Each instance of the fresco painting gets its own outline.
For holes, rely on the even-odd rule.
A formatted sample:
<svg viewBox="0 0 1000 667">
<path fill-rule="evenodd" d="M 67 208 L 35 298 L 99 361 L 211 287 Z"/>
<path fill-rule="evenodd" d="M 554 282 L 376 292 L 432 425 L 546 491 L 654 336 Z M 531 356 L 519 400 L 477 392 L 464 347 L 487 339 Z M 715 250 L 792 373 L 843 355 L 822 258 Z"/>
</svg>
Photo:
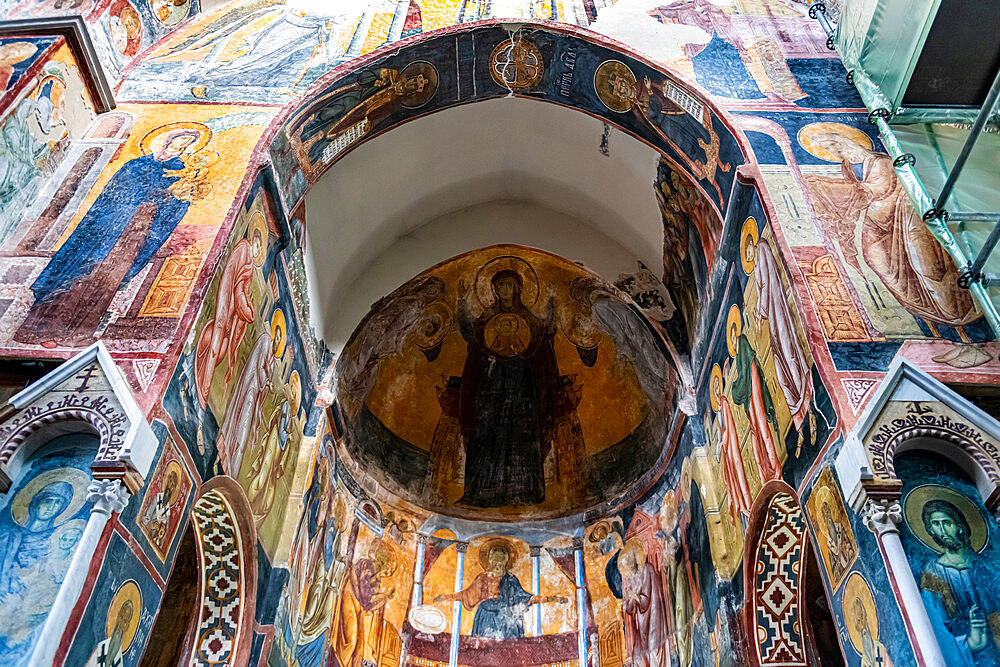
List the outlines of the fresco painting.
<svg viewBox="0 0 1000 667">
<path fill-rule="evenodd" d="M 893 664 L 885 648 L 881 642 L 878 618 L 875 602 L 869 583 L 856 571 L 850 575 L 844 587 L 842 612 L 846 622 L 851 648 L 860 655 L 860 666 L 865 667 L 875 667 Z"/>
<path fill-rule="evenodd" d="M 262 542 L 273 554 L 285 522 L 284 508 L 293 489 L 303 492 L 304 477 L 297 474 L 303 445 L 316 437 L 307 425 L 316 395 L 291 297 L 287 273 L 288 228 L 275 207 L 274 195 L 260 176 L 237 217 L 235 230 L 220 261 L 220 270 L 203 305 L 171 383 L 176 388 L 178 400 L 165 405 L 173 423 L 190 450 L 203 478 L 225 473 L 238 481 L 246 494 Z"/>
<path fill-rule="evenodd" d="M 858 548 L 838 486 L 834 478 L 832 468 L 826 466 L 819 475 L 806 505 L 812 524 L 818 527 L 814 534 L 824 566 L 826 575 L 833 589 L 838 588 L 850 570 L 858 554 Z"/>
<path fill-rule="evenodd" d="M 160 588 L 121 534 L 114 532 L 108 545 L 104 564 L 97 577 L 94 594 L 89 600 L 66 658 L 67 664 L 85 665 L 89 667 L 133 667 L 139 663 L 162 594 Z"/>
<path fill-rule="evenodd" d="M 50 214 L 51 207 L 39 212 L 38 220 L 25 220 L 3 243 L 13 251 L 0 260 L 24 279 L 4 288 L 11 299 L 6 303 L 0 345 L 9 350 L 70 350 L 88 345 L 99 337 L 113 350 L 131 351 L 142 349 L 155 358 L 165 352 L 184 315 L 187 303 L 216 239 L 222 220 L 218 210 L 227 210 L 240 182 L 252 143 L 258 138 L 268 114 L 251 107 L 198 108 L 172 105 L 119 107 L 119 124 L 129 113 L 144 116 L 133 125 L 119 148 L 73 215 Z M 89 131 L 126 133 L 99 122 Z M 51 198 L 63 196 L 59 190 L 45 189 Z M 190 120 L 176 121 L 178 114 Z"/>
<path fill-rule="evenodd" d="M 8 83 L 9 94 L 16 97 L 3 111 L 0 120 L 0 155 L 3 166 L 0 170 L 0 248 L 21 220 L 22 211 L 38 192 L 68 151 L 70 143 L 80 138 L 96 114 L 91 96 L 83 81 L 78 64 L 65 39 L 30 38 L 20 41 L 0 40 L 0 54 L 7 51 L 11 60 L 25 56 L 17 65 L 25 65 L 25 69 L 12 70 L 12 76 L 25 74 L 24 81 L 13 79 Z M 15 85 L 26 88 L 15 96 Z M 28 64 L 35 74 L 26 76 Z"/>
<path fill-rule="evenodd" d="M 1000 634 L 996 629 L 1000 620 L 1000 602 L 996 595 L 995 575 L 997 522 L 986 510 L 974 483 L 954 464 L 937 455 L 909 451 L 896 457 L 896 472 L 904 482 L 902 505 L 906 530 L 900 534 L 943 654 L 950 663 L 962 665 L 991 665 L 1000 660 Z"/>
<path fill-rule="evenodd" d="M 563 664 L 580 660 L 602 665 L 739 664 L 741 649 L 807 636 L 776 627 L 748 636 L 746 551 L 761 532 L 751 521 L 776 485 L 802 498 L 830 596 L 828 602 L 849 665 L 908 664 L 911 654 L 883 567 L 863 554 L 878 551 L 829 465 L 866 397 L 848 382 L 876 382 L 903 343 L 934 343 L 933 361 L 955 371 L 986 366 L 982 344 L 992 338 L 947 258 L 915 214 L 821 30 L 792 3 L 744 0 L 649 3 L 423 1 L 319 7 L 314 3 L 231 3 L 201 15 L 198 0 L 46 0 L 3 4 L 13 17 L 83 12 L 120 105 L 99 117 L 67 44 L 35 38 L 0 39 L 0 82 L 5 90 L 0 173 L 0 352 L 65 357 L 99 339 L 112 351 L 153 422 L 161 450 L 144 488 L 99 548 L 102 565 L 76 626 L 65 664 L 139 664 L 197 487 L 214 476 L 234 479 L 257 539 L 259 584 L 248 663 L 280 666 L 445 664 L 456 646 L 458 663 Z M 518 245 L 482 248 L 435 265 L 374 304 L 339 358 L 312 337 L 305 254 L 304 194 L 352 148 L 406 121 L 464 103 L 510 95 L 574 107 L 634 136 L 660 151 L 653 187 L 663 225 L 663 266 L 608 282 L 577 263 Z M 1000 602 L 968 580 L 992 581 L 996 523 L 962 474 L 915 458 L 897 467 L 905 482 L 903 541 L 950 663 L 975 665 L 1000 663 Z M 75 458 L 66 451 L 34 460 L 3 499 L 0 608 L 19 605 L 18 620 L 2 632 L 0 654 L 16 665 L 28 654 L 84 526 L 88 455 Z M 494 16 L 560 20 L 616 35 L 611 18 L 632 8 L 651 30 L 683 28 L 650 56 L 681 74 L 667 75 L 617 46 L 551 26 L 456 25 Z M 450 31 L 379 52 L 359 66 L 335 67 L 401 39 L 444 28 Z M 683 75 L 711 93 L 714 106 Z"/>
<path fill-rule="evenodd" d="M 161 561 L 165 561 L 180 527 L 185 519 L 184 515 L 193 486 L 193 482 L 185 464 L 172 439 L 168 439 L 153 477 L 137 515 L 137 525 Z"/>
<path fill-rule="evenodd" d="M 97 438 L 88 434 L 71 434 L 58 437 L 48 442 L 38 456 L 30 461 L 3 499 L 0 520 L 0 610 L 6 620 L 0 641 L 0 653 L 6 665 L 26 665 L 86 525 L 90 510 L 87 500 L 87 488 L 90 482 L 89 466 L 97 452 Z"/>
<path fill-rule="evenodd" d="M 485 26 L 453 38 L 444 35 L 411 50 L 407 60 L 389 53 L 361 71 L 330 82 L 310 104 L 291 116 L 284 126 L 285 137 L 272 151 L 276 161 L 288 162 L 284 153 L 290 150 L 306 180 L 312 182 L 351 148 L 397 123 L 474 99 L 489 99 L 513 93 L 573 107 L 607 120 L 655 146 L 680 166 L 717 212 L 726 210 L 736 167 L 744 161 L 737 139 L 709 107 L 697 101 L 682 83 L 622 54 L 560 34 L 525 31 L 519 38 L 516 50 L 505 46 L 511 38 L 500 28 Z M 286 191 L 291 181 L 303 177 L 294 172 L 278 174 Z M 491 56 L 473 63 L 464 56 L 480 49 Z M 505 69 L 521 73 L 505 79 Z M 297 198 L 285 202 L 294 207 Z"/>
<path fill-rule="evenodd" d="M 555 257 L 517 246 L 498 246 L 456 257 L 407 283 L 376 305 L 353 334 L 338 363 L 339 393 L 348 432 L 342 451 L 353 467 L 421 506 L 479 516 L 556 515 L 584 507 L 607 488 L 624 488 L 657 463 L 658 442 L 664 435 L 653 426 L 669 407 L 664 402 L 671 375 L 656 333 L 615 288 L 577 266 Z M 399 398 L 412 409 L 399 410 Z"/>
</svg>

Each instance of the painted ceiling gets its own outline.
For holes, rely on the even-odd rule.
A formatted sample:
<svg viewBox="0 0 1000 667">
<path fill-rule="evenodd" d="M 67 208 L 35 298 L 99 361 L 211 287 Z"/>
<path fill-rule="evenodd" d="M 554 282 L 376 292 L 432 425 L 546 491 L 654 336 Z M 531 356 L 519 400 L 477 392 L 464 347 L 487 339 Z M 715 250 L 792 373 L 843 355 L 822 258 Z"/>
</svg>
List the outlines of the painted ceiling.
<svg viewBox="0 0 1000 667">
<path fill-rule="evenodd" d="M 541 251 L 513 245 L 498 245 L 459 255 L 424 272 L 374 304 L 351 337 L 337 365 L 337 396 L 347 432 L 340 445 L 347 467 L 376 494 L 380 487 L 426 509 L 469 518 L 504 520 L 557 517 L 581 512 L 612 499 L 623 502 L 643 489 L 664 455 L 666 419 L 675 383 L 656 332 L 627 297 L 610 284 L 578 264 Z"/>
</svg>

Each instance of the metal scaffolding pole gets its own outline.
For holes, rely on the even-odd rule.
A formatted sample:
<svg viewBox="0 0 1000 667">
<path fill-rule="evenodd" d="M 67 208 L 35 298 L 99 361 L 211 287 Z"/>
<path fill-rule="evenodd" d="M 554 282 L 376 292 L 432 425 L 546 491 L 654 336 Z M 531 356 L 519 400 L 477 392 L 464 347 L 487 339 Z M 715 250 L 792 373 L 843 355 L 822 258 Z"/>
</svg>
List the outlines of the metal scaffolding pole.
<svg viewBox="0 0 1000 667">
<path fill-rule="evenodd" d="M 870 90 L 866 86 L 855 85 L 866 107 L 870 110 L 869 121 L 876 126 L 884 145 L 892 158 L 896 173 L 917 212 L 922 212 L 922 217 L 927 227 L 960 269 L 959 283 L 968 288 L 996 337 L 1000 340 L 1000 314 L 990 298 L 987 287 L 1000 285 L 1000 275 L 975 276 L 972 272 L 974 266 L 954 235 L 946 224 L 947 215 L 929 195 L 914 167 L 914 156 L 904 151 L 888 122 L 890 111 L 874 101 Z M 998 74 L 984 104 L 978 115 L 969 139 L 974 143 L 990 115 L 1000 93 L 1000 72 Z M 825 15 L 825 6 L 821 0 L 809 0 L 809 15 L 818 21 L 828 36 L 827 47 L 834 48 L 835 30 Z M 959 213 L 951 217 L 961 220 L 981 222 L 995 220 L 996 216 L 983 213 Z M 972 147 L 968 139 L 959 159 L 963 168 Z M 945 183 L 949 188 L 937 199 L 943 205 L 955 184 Z M 981 269 L 989 255 L 980 252 L 976 259 Z M 956 179 L 962 171 L 953 167 L 952 172 Z M 851 71 L 848 75 L 849 82 L 857 82 Z M 990 238 L 998 233 L 995 225 Z"/>
</svg>

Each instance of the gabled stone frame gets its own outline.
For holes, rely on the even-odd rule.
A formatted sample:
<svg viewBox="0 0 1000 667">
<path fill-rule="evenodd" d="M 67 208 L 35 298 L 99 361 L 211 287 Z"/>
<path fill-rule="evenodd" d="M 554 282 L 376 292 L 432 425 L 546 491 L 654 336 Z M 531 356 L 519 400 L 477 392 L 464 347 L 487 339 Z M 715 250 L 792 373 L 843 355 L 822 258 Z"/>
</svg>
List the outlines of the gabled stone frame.
<svg viewBox="0 0 1000 667">
<path fill-rule="evenodd" d="M 51 437 L 66 432 L 67 427 L 77 431 L 84 424 L 100 438 L 99 450 L 91 467 L 94 479 L 121 480 L 132 495 L 142 488 L 158 448 L 157 441 L 123 376 L 102 342 L 97 342 L 11 398 L 9 402 L 16 412 L 0 425 L 0 491 L 6 492 L 26 459 Z"/>
</svg>

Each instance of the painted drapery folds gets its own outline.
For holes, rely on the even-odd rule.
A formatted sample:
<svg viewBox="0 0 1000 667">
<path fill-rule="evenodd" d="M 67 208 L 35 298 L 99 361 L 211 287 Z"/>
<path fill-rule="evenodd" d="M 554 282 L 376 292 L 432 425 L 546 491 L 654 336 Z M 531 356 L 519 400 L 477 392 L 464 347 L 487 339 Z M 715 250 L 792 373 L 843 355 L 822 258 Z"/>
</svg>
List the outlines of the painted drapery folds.
<svg viewBox="0 0 1000 667">
<path fill-rule="evenodd" d="M 343 450 L 357 478 L 371 478 L 418 505 L 468 516 L 557 516 L 582 509 L 609 495 L 625 494 L 659 464 L 674 382 L 656 330 L 618 289 L 576 265 L 547 254 L 516 246 L 496 246 L 456 257 L 415 278 L 376 304 L 350 339 L 338 363 L 338 397 L 348 431 Z"/>
<path fill-rule="evenodd" d="M 272 556 L 281 538 L 286 506 L 296 474 L 316 393 L 291 299 L 287 273 L 289 230 L 262 175 L 256 180 L 236 220 L 235 231 L 220 260 L 220 269 L 188 340 L 170 385 L 177 391 L 164 403 L 172 423 L 190 450 L 203 479 L 222 473 L 237 480 L 245 492 L 263 545 Z"/>
<path fill-rule="evenodd" d="M 816 656 L 820 623 L 852 667 L 916 663 L 878 545 L 853 508 L 836 457 L 893 358 L 904 357 L 947 383 L 997 382 L 996 344 L 949 260 L 914 212 L 835 53 L 803 4 L 778 0 L 552 1 L 405 0 L 387 3 L 237 0 L 204 8 L 198 0 L 0 0 L 0 13 L 15 18 L 82 15 L 118 103 L 105 114 L 82 57 L 64 35 L 0 36 L 0 357 L 64 359 L 100 339 L 150 422 L 158 448 L 142 487 L 104 532 L 56 658 L 62 665 L 137 665 L 169 618 L 190 620 L 198 664 L 223 664 L 236 654 L 250 665 L 378 667 L 497 664 L 682 665 L 801 664 Z M 539 248 L 468 245 L 376 301 L 343 350 L 329 351 L 309 327 L 342 304 L 309 302 L 319 259 L 305 247 L 313 218 L 330 216 L 334 232 L 370 223 L 306 208 L 306 195 L 358 145 L 436 111 L 509 96 L 561 106 L 607 124 L 593 139 L 593 160 L 604 160 L 621 131 L 654 149 L 647 164 L 653 264 L 616 280 Z M 895 462 L 903 486 L 903 544 L 949 664 L 1000 663 L 1000 601 L 979 581 L 992 582 L 997 527 L 971 482 L 949 467 L 914 456 Z M 0 657 L 21 665 L 34 645 L 85 526 L 92 437 L 71 435 L 26 462 L 0 503 Z M 198 558 L 208 552 L 229 563 L 215 581 Z M 194 597 L 179 605 L 178 575 Z"/>
</svg>

